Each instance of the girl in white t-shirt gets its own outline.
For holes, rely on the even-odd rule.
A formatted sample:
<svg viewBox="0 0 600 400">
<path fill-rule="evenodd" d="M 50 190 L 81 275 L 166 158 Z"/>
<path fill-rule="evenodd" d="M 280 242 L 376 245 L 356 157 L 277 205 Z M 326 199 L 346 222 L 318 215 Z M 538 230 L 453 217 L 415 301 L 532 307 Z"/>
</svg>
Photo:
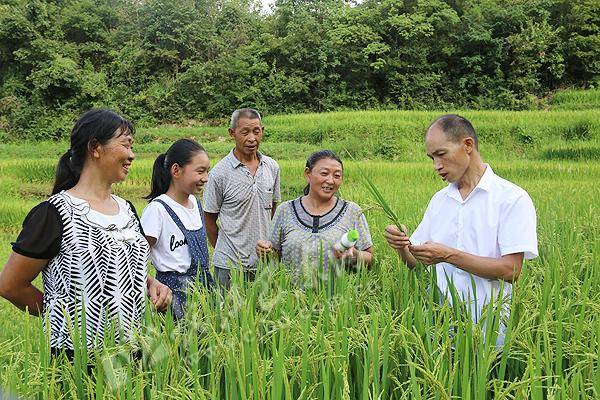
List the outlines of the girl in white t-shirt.
<svg viewBox="0 0 600 400">
<path fill-rule="evenodd" d="M 159 281 L 167 285 L 173 291 L 172 312 L 176 319 L 182 318 L 185 310 L 186 296 L 186 288 L 198 278 L 199 282 L 210 288 L 214 282 L 209 270 L 209 257 L 203 213 L 200 203 L 195 195 L 207 181 L 210 164 L 208 156 L 204 148 L 191 139 L 180 139 L 172 144 L 167 152 L 158 156 L 153 167 L 151 193 L 146 197 L 150 202 L 143 212 L 141 220 L 144 233 L 151 247 L 151 258 L 157 272 L 156 277 Z"/>
</svg>

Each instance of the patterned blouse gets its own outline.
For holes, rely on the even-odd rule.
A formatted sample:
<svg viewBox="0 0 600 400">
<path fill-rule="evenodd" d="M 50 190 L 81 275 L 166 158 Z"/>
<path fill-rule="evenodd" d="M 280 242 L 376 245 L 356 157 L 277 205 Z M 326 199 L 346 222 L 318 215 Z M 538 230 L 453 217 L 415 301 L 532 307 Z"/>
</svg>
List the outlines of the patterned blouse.
<svg viewBox="0 0 600 400">
<path fill-rule="evenodd" d="M 15 252 L 31 258 L 49 259 L 48 263 L 42 270 L 44 293 L 43 327 L 50 335 L 50 347 L 73 350 L 73 330 L 76 325 L 78 332 L 85 333 L 86 347 L 91 348 L 100 346 L 111 325 L 115 327 L 116 339 L 120 343 L 129 340 L 140 322 L 145 306 L 146 283 L 147 273 L 146 265 L 149 257 L 149 245 L 144 237 L 133 204 L 113 195 L 119 206 L 119 213 L 113 216 L 105 215 L 90 209 L 88 203 L 63 191 L 52 196 L 46 201 L 33 208 L 23 223 L 23 229 L 13 247 Z M 85 328 L 81 322 L 85 316 Z"/>
<path fill-rule="evenodd" d="M 284 202 L 276 209 L 272 224 L 270 238 L 273 248 L 282 252 L 282 262 L 294 270 L 294 278 L 299 279 L 300 275 L 315 269 L 321 264 L 326 272 L 335 261 L 334 252 L 334 245 L 344 233 L 356 228 L 359 233 L 359 239 L 355 247 L 359 250 L 366 250 L 373 245 L 367 221 L 360 207 L 353 202 L 337 199 L 335 206 L 324 215 L 316 216 L 309 213 L 302 204 L 299 197 L 293 200 Z"/>
</svg>

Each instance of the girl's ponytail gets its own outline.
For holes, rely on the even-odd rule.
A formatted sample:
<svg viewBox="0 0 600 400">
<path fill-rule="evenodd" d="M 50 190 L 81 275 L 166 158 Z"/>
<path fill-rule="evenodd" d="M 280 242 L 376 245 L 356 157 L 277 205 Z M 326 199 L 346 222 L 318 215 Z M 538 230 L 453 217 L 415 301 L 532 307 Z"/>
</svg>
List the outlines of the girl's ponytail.
<svg viewBox="0 0 600 400">
<path fill-rule="evenodd" d="M 167 192 L 170 186 L 171 178 L 170 168 L 167 168 L 166 163 L 166 159 L 167 153 L 159 154 L 154 163 L 152 172 L 151 189 L 150 194 L 144 197 L 146 199 L 150 201 L 159 196 Z"/>
</svg>

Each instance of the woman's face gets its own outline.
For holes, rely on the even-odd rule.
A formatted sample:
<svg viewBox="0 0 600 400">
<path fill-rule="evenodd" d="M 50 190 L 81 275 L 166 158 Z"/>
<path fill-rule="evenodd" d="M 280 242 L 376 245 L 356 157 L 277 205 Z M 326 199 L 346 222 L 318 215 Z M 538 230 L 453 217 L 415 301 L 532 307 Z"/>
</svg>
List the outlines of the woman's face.
<svg viewBox="0 0 600 400">
<path fill-rule="evenodd" d="M 124 181 L 128 174 L 131 165 L 135 157 L 133 150 L 133 137 L 130 131 L 119 128 L 108 142 L 103 145 L 99 145 L 94 148 L 92 152 L 92 157 L 94 158 L 100 169 L 106 176 L 107 180 L 113 183 Z"/>
<path fill-rule="evenodd" d="M 201 151 L 194 154 L 186 165 L 180 170 L 181 172 L 179 176 L 175 177 L 182 191 L 188 194 L 198 193 L 202 188 L 208 179 L 208 174 L 210 167 L 210 162 L 208 156 L 205 152 Z"/>
<path fill-rule="evenodd" d="M 330 158 L 325 158 L 320 160 L 313 166 L 312 170 L 305 169 L 305 177 L 309 185 L 309 195 L 324 200 L 324 201 L 329 200 L 335 195 L 342 183 L 343 177 L 343 169 L 341 164 L 337 160 Z"/>
</svg>

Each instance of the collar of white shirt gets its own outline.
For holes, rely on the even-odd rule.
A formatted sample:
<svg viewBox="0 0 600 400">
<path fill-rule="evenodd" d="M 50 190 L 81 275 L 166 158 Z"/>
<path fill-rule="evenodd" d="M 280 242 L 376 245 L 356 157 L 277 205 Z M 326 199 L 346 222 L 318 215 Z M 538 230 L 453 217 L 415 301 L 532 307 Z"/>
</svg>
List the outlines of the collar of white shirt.
<svg viewBox="0 0 600 400">
<path fill-rule="evenodd" d="M 451 198 L 461 203 L 467 202 L 478 190 L 483 190 L 487 192 L 491 190 L 493 183 L 494 179 L 496 176 L 489 164 L 483 164 L 486 168 L 484 173 L 480 179 L 476 186 L 467 197 L 467 198 L 463 200 L 456 182 L 449 184 L 448 189 L 446 195 Z"/>
</svg>

